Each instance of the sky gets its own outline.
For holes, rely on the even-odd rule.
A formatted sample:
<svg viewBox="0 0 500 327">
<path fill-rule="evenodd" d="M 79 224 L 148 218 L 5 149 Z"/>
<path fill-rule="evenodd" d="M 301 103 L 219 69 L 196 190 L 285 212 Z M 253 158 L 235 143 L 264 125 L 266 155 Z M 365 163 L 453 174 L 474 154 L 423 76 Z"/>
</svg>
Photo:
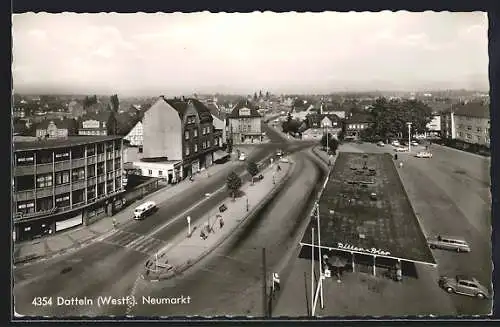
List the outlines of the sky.
<svg viewBox="0 0 500 327">
<path fill-rule="evenodd" d="M 421 13 L 383 11 L 378 13 L 337 13 L 333 12 L 317 13 L 201 13 L 116 14 L 30 13 L 16 14 L 12 16 L 13 61 L 12 67 L 14 92 L 23 93 L 36 92 L 85 93 L 132 95 L 169 95 L 199 93 L 236 93 L 250 94 L 261 89 L 276 93 L 325 93 L 343 91 L 421 91 L 433 89 L 464 89 L 488 90 L 488 21 L 486 13 L 425 12 Z"/>
</svg>

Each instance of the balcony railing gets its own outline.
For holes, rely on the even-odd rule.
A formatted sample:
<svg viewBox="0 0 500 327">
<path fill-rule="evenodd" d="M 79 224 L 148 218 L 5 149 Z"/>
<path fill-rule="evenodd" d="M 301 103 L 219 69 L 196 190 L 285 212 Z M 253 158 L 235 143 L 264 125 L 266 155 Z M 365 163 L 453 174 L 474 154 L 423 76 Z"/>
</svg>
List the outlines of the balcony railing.
<svg viewBox="0 0 500 327">
<path fill-rule="evenodd" d="M 25 191 L 20 191 L 16 192 L 16 200 L 19 201 L 24 201 L 31 200 L 35 198 L 35 195 L 34 190 L 29 190 Z"/>
<path fill-rule="evenodd" d="M 41 188 L 37 188 L 36 191 L 36 197 L 39 198 L 48 197 L 53 195 L 53 187 L 51 186 L 49 187 Z"/>
<path fill-rule="evenodd" d="M 85 158 L 80 158 L 78 159 L 73 159 L 72 162 L 72 167 L 75 168 L 80 167 L 84 167 L 85 165 Z"/>
<path fill-rule="evenodd" d="M 68 182 L 67 184 L 59 185 L 56 186 L 55 190 L 55 194 L 58 195 L 66 193 L 69 193 L 71 190 L 71 186 Z"/>
<path fill-rule="evenodd" d="M 85 188 L 85 180 L 79 180 L 77 181 L 73 181 L 72 186 L 72 190 L 75 190 Z"/>
<path fill-rule="evenodd" d="M 94 155 L 87 158 L 87 165 L 94 164 L 95 164 L 97 160 L 96 161 L 96 156 Z"/>
<path fill-rule="evenodd" d="M 90 186 L 94 186 L 96 183 L 96 177 L 91 177 L 87 179 L 89 180 L 88 181 L 87 185 Z"/>
<path fill-rule="evenodd" d="M 37 174 L 47 173 L 51 173 L 53 170 L 53 163 L 51 162 L 52 163 L 37 164 L 36 168 Z"/>
<path fill-rule="evenodd" d="M 97 161 L 100 162 L 105 161 L 105 155 L 103 152 L 102 154 L 98 154 L 97 157 Z"/>
<path fill-rule="evenodd" d="M 104 175 L 100 175 L 102 176 L 98 176 L 97 179 L 97 183 L 100 183 L 105 182 L 106 178 L 105 178 L 106 176 Z"/>
<path fill-rule="evenodd" d="M 33 175 L 35 170 L 34 165 L 28 165 L 24 166 L 16 166 L 15 169 L 15 176 L 32 175 Z"/>
<path fill-rule="evenodd" d="M 67 170 L 70 169 L 70 162 L 69 160 L 65 160 L 65 161 L 56 162 L 55 165 L 55 171 Z"/>
</svg>

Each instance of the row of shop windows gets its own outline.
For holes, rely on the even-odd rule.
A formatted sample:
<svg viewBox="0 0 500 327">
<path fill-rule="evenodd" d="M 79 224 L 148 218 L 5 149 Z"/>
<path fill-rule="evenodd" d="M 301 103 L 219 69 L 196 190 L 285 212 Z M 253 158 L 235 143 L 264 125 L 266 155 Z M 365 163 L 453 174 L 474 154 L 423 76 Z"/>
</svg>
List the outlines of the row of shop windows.
<svg viewBox="0 0 500 327">
<path fill-rule="evenodd" d="M 69 207 L 71 199 L 73 205 L 79 204 L 85 202 L 85 189 L 72 191 L 71 198 L 69 193 L 67 193 L 55 196 L 55 198 L 51 197 L 47 197 L 36 199 L 36 208 L 37 212 L 51 210 L 54 206 L 54 200 L 55 202 L 55 206 L 59 208 Z M 87 188 L 87 202 L 105 194 L 105 183 L 101 183 L 96 186 L 98 187 L 92 186 Z M 25 214 L 35 213 L 35 200 L 30 200 L 28 201 L 21 201 L 17 202 L 17 212 L 21 212 Z M 114 185 L 116 189 L 120 189 L 121 185 L 121 178 L 115 178 Z M 113 181 L 109 181 L 106 185 L 108 192 L 113 191 Z"/>
<path fill-rule="evenodd" d="M 60 161 L 69 160 L 71 151 L 71 159 L 77 159 L 84 158 L 85 154 L 85 146 L 78 146 L 70 149 L 58 150 L 41 150 L 36 152 L 36 160 L 37 164 L 52 163 L 53 157 L 56 162 Z M 16 163 L 19 165 L 33 165 L 35 158 L 35 152 L 18 152 L 16 155 Z M 93 156 L 97 153 L 100 154 L 104 153 L 105 145 L 103 142 L 96 145 L 95 144 L 87 146 L 87 156 Z M 121 141 L 106 143 L 106 150 L 108 154 L 108 159 L 111 159 L 113 155 L 113 150 L 121 150 Z"/>
</svg>

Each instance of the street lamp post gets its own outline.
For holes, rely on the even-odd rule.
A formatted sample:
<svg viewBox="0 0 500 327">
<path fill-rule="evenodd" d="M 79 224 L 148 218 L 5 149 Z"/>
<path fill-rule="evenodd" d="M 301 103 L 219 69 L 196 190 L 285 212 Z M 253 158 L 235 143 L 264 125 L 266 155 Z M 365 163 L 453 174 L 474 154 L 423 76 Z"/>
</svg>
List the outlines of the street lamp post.
<svg viewBox="0 0 500 327">
<path fill-rule="evenodd" d="M 188 235 L 191 236 L 191 218 L 192 217 L 188 216 L 185 218 L 187 219 L 188 227 Z"/>
<path fill-rule="evenodd" d="M 407 122 L 408 130 L 408 149 L 409 151 L 407 152 L 411 152 L 411 127 L 412 123 L 411 122 Z"/>
</svg>

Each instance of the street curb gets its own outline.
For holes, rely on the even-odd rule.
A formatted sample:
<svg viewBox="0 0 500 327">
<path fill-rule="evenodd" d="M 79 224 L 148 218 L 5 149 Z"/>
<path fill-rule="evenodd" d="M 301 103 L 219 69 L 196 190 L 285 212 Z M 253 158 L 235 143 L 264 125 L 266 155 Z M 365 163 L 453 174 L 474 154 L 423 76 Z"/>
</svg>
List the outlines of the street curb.
<svg viewBox="0 0 500 327">
<path fill-rule="evenodd" d="M 463 150 L 458 149 L 453 147 L 439 144 L 435 143 L 433 143 L 432 146 L 438 146 L 443 148 L 448 149 L 461 153 L 466 154 L 482 159 L 491 160 L 491 156 L 484 156 L 479 154 L 473 153 Z"/>
<path fill-rule="evenodd" d="M 269 202 L 270 198 L 271 198 L 278 192 L 282 189 L 286 181 L 288 181 L 291 176 L 295 163 L 291 161 L 291 164 L 286 174 L 280 182 L 263 199 L 248 213 L 247 213 L 233 229 L 220 239 L 212 246 L 206 250 L 194 259 L 183 265 L 177 268 L 176 268 L 165 276 L 156 277 L 160 280 L 166 280 L 176 276 L 181 275 L 185 271 L 200 261 L 216 249 L 236 232 L 236 230 L 240 229 L 245 223 L 249 222 L 262 207 Z"/>
<path fill-rule="evenodd" d="M 321 160 L 325 163 L 328 164 L 328 161 L 327 161 L 317 152 L 321 150 L 316 149 L 318 148 L 318 146 L 314 146 L 312 149 L 313 153 Z"/>
</svg>

